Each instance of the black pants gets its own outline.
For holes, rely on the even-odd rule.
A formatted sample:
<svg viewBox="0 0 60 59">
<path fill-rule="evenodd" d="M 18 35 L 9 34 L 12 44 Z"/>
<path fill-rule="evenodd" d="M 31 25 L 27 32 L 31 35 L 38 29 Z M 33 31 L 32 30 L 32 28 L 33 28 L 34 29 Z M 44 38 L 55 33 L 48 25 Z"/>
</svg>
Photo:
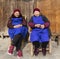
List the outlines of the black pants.
<svg viewBox="0 0 60 59">
<path fill-rule="evenodd" d="M 21 49 L 22 41 L 23 38 L 21 34 L 16 34 L 18 35 L 15 35 L 12 41 L 11 45 L 15 46 L 17 51 Z"/>
<path fill-rule="evenodd" d="M 41 48 L 46 48 L 49 42 L 49 41 L 45 42 L 42 42 L 41 46 L 43 47 Z"/>
<path fill-rule="evenodd" d="M 35 41 L 32 43 L 35 48 L 39 48 L 40 46 L 40 45 L 39 41 Z M 42 48 L 46 48 L 49 42 L 48 41 L 46 42 L 42 42 L 41 45 Z"/>
</svg>

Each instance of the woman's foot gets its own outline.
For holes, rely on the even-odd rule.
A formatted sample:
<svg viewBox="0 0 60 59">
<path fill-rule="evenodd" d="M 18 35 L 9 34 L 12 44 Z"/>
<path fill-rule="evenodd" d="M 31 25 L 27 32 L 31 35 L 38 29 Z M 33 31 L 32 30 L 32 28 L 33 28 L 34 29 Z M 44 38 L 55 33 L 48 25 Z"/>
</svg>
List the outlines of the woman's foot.
<svg viewBox="0 0 60 59">
<path fill-rule="evenodd" d="M 43 57 L 44 56 L 46 56 L 46 48 L 42 48 Z"/>
<path fill-rule="evenodd" d="M 23 56 L 22 51 L 20 49 L 17 53 L 17 55 L 18 59 Z"/>
<path fill-rule="evenodd" d="M 39 52 L 39 49 L 38 48 L 34 50 L 34 55 L 37 56 L 38 56 Z"/>
<path fill-rule="evenodd" d="M 11 45 L 8 49 L 8 54 L 11 55 L 13 54 L 14 46 Z"/>
</svg>

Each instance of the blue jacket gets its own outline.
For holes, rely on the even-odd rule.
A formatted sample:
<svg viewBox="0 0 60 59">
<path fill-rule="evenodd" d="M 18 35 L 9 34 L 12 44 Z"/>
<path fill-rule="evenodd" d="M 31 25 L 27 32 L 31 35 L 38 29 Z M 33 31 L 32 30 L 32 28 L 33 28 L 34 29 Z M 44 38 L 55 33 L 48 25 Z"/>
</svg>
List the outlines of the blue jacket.
<svg viewBox="0 0 60 59">
<path fill-rule="evenodd" d="M 33 27 L 30 35 L 30 38 L 31 42 L 36 41 L 42 42 L 49 41 L 50 36 L 49 38 L 49 32 L 48 27 L 43 29 L 41 28 L 34 27 L 34 29 Z M 40 16 L 36 17 L 38 16 L 33 16 L 32 19 L 33 23 L 36 24 L 41 24 L 41 25 L 45 23 L 45 22 L 42 17 L 43 16 Z"/>
<path fill-rule="evenodd" d="M 28 30 L 27 27 L 23 26 L 19 28 L 9 28 L 8 30 L 9 36 L 13 39 L 14 36 L 18 34 L 21 34 L 24 38 L 26 35 Z M 21 17 L 19 18 L 11 18 L 12 24 L 13 25 L 15 25 L 22 24 L 23 18 Z"/>
</svg>

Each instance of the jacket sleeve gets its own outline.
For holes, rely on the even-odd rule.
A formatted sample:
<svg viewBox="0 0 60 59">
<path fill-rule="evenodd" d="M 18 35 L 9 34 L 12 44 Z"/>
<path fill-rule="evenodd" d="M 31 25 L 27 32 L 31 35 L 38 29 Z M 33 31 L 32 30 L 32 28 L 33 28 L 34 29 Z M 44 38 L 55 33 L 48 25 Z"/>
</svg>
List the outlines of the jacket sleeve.
<svg viewBox="0 0 60 59">
<path fill-rule="evenodd" d="M 7 25 L 8 28 L 14 28 L 14 24 L 13 26 L 12 23 L 11 19 L 9 19 Z"/>
<path fill-rule="evenodd" d="M 48 19 L 46 18 L 48 17 L 43 16 L 43 20 L 45 23 L 44 22 L 45 28 L 50 26 L 50 23 Z"/>
<path fill-rule="evenodd" d="M 33 22 L 32 18 L 31 18 L 28 24 L 31 28 L 35 28 L 35 24 Z"/>
<path fill-rule="evenodd" d="M 45 24 L 45 28 L 48 27 L 49 35 L 50 38 L 52 34 L 51 32 L 51 29 L 49 28 L 50 24 L 50 22 L 44 15 L 43 19 L 45 23 L 44 26 Z"/>
</svg>

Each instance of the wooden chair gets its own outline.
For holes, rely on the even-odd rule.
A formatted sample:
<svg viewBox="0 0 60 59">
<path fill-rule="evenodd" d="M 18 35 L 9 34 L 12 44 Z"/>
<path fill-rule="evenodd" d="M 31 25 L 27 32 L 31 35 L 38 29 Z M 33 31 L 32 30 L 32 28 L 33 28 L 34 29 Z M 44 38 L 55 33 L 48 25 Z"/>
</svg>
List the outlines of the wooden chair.
<svg viewBox="0 0 60 59">
<path fill-rule="evenodd" d="M 51 37 L 48 45 L 48 46 L 46 50 L 50 53 L 51 53 L 51 47 L 52 49 L 51 42 Z M 30 42 L 31 46 L 31 56 L 33 56 L 34 47 L 33 46 L 31 42 Z M 29 26 L 29 33 L 31 33 L 31 29 L 32 30 Z M 42 48 L 39 48 L 39 51 L 42 51 Z M 29 40 L 30 40 L 30 36 L 29 35 Z"/>
<path fill-rule="evenodd" d="M 51 53 L 51 47 L 52 49 L 51 44 L 51 39 L 50 39 L 47 49 L 46 49 L 49 53 L 50 55 Z M 33 56 L 34 47 L 33 46 L 31 42 L 31 56 Z M 42 48 L 39 48 L 39 51 L 42 51 Z"/>
</svg>

